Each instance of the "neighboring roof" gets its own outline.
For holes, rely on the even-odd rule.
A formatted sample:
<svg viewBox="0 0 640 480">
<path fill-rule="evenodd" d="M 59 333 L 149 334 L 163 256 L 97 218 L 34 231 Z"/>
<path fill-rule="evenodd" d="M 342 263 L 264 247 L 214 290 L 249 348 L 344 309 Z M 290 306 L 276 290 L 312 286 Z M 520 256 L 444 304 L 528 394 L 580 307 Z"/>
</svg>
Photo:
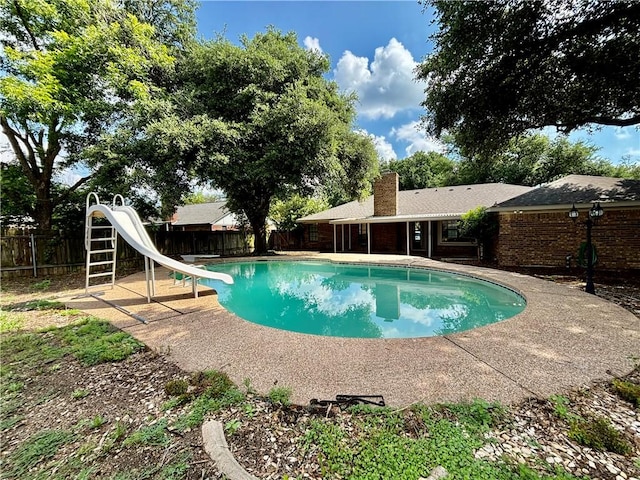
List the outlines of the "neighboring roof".
<svg viewBox="0 0 640 480">
<path fill-rule="evenodd" d="M 226 202 L 212 202 L 210 203 L 205 203 L 189 205 L 179 206 L 174 216 L 176 220 L 171 222 L 175 226 L 188 225 L 216 224 L 230 214 L 226 206 Z"/>
<path fill-rule="evenodd" d="M 529 191 L 531 187 L 497 183 L 440 187 L 398 192 L 398 215 L 391 217 L 373 217 L 374 206 L 373 195 L 362 202 L 354 201 L 311 215 L 297 219 L 301 223 L 332 222 L 337 223 L 356 220 L 362 223 L 370 223 L 392 221 L 418 221 L 422 219 L 433 219 L 453 217 L 457 217 L 478 206 L 490 207 L 500 202 Z"/>
<path fill-rule="evenodd" d="M 564 207 L 574 204 L 587 204 L 595 202 L 607 203 L 614 202 L 640 202 L 640 180 L 596 176 L 576 175 L 569 175 L 543 186 L 536 188 L 519 196 L 503 201 L 494 210 L 503 210 L 516 208 L 537 207 Z"/>
</svg>

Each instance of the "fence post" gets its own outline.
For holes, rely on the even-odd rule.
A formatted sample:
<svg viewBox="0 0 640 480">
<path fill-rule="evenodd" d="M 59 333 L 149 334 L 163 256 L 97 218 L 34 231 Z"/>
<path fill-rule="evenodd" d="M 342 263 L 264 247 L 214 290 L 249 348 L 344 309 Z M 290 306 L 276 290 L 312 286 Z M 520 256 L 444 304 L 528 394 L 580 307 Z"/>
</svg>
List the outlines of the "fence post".
<svg viewBox="0 0 640 480">
<path fill-rule="evenodd" d="M 31 250 L 32 256 L 33 274 L 34 278 L 37 278 L 37 253 L 35 242 L 35 237 L 33 233 L 32 234 L 31 232 L 30 237 Z"/>
</svg>

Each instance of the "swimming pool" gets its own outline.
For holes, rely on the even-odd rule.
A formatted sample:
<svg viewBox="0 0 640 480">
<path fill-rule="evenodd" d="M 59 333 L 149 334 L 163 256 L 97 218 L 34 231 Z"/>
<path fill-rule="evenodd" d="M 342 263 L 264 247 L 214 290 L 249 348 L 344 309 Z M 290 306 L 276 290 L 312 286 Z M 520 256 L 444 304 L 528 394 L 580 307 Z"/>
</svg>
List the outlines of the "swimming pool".
<svg viewBox="0 0 640 480">
<path fill-rule="evenodd" d="M 504 320 L 521 312 L 527 306 L 524 298 L 508 288 L 467 276 L 433 270 L 302 261 L 263 261 L 208 265 L 206 269 L 230 274 L 234 279 L 234 285 L 226 285 L 221 282 L 204 282 L 217 290 L 219 302 L 227 309 L 243 319 L 262 325 L 295 332 L 327 336 L 362 338 L 405 338 L 438 336 L 467 330 Z"/>
</svg>

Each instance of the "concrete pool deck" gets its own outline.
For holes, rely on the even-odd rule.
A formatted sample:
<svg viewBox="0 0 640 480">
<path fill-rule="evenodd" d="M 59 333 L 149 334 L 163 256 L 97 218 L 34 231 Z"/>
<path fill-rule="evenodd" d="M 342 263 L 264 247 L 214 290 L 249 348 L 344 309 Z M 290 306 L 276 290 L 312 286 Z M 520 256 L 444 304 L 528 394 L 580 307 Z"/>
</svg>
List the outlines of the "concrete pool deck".
<svg viewBox="0 0 640 480">
<path fill-rule="evenodd" d="M 461 273 L 500 283 L 522 293 L 528 302 L 524 312 L 508 320 L 469 331 L 438 337 L 406 339 L 356 339 L 314 336 L 278 330 L 248 322 L 225 310 L 218 302 L 215 292 L 203 286 L 199 287 L 200 298 L 193 298 L 190 286 L 174 285 L 165 268 L 156 268 L 156 297 L 149 305 L 146 300 L 145 273 L 141 272 L 119 280 L 113 290 L 105 289 L 100 297 L 146 319 L 145 325 L 95 297 L 68 298 L 67 305 L 108 320 L 157 351 L 166 354 L 185 371 L 212 369 L 224 371 L 240 386 L 247 377 L 258 392 L 266 393 L 275 386 L 292 388 L 292 402 L 307 405 L 310 399 L 332 399 L 339 394 L 383 395 L 388 405 L 403 406 L 416 402 L 437 402 L 471 400 L 475 398 L 510 403 L 534 396 L 544 397 L 598 380 L 631 372 L 640 357 L 640 319 L 619 306 L 576 289 L 521 274 L 471 266 L 443 263 L 420 257 L 391 255 L 329 254 L 304 254 L 292 258 L 432 268 Z M 264 260 L 288 260 L 291 256 L 279 255 Z"/>
</svg>

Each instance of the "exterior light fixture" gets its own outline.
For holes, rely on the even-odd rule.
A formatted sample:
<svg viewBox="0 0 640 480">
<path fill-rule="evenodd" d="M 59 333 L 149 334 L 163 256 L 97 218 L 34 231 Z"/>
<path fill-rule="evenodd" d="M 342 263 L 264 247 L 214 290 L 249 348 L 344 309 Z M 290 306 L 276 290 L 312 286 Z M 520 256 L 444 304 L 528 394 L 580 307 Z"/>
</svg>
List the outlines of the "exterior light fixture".
<svg viewBox="0 0 640 480">
<path fill-rule="evenodd" d="M 588 219 L 585 221 L 587 238 L 584 252 L 586 256 L 586 281 L 585 292 L 592 294 L 595 294 L 595 289 L 593 280 L 594 268 L 594 251 L 592 241 L 592 229 L 598 219 L 603 216 L 604 212 L 599 202 L 596 202 L 589 211 Z M 574 203 L 567 215 L 575 222 L 580 215 Z"/>
<path fill-rule="evenodd" d="M 604 212 L 599 202 L 596 202 L 592 207 L 589 212 L 589 215 L 594 221 L 598 219 L 603 216 Z"/>
<path fill-rule="evenodd" d="M 571 209 L 568 214 L 570 219 L 571 218 L 574 221 L 576 221 L 579 215 L 579 213 L 576 207 L 574 203 Z"/>
</svg>

